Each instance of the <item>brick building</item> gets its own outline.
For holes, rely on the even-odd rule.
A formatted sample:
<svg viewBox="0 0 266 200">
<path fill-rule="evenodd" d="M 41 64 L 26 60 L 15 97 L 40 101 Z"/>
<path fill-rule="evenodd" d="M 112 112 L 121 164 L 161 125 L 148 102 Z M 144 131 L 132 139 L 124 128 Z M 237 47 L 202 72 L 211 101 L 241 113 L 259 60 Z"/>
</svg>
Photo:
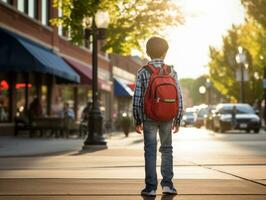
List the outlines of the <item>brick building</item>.
<svg viewBox="0 0 266 200">
<path fill-rule="evenodd" d="M 58 28 L 50 25 L 50 19 L 54 18 L 60 15 L 60 11 L 52 7 L 52 0 L 0 0 L 0 82 L 1 86 L 0 91 L 0 103 L 6 114 L 6 118 L 1 120 L 0 117 L 0 122 L 11 125 L 11 128 L 17 111 L 22 107 L 27 108 L 34 96 L 40 97 L 42 101 L 46 115 L 51 115 L 56 114 L 61 107 L 62 101 L 70 101 L 75 111 L 77 119 L 82 109 L 92 94 L 91 89 L 92 76 L 91 55 L 91 51 L 89 48 L 76 46 L 70 43 L 68 38 L 63 34 L 62 27 Z M 103 53 L 98 53 L 98 59 L 99 93 L 102 112 L 105 120 L 110 120 L 111 116 L 112 76 L 112 67 L 108 55 Z M 24 60 L 22 54 L 28 56 L 27 62 Z M 11 56 L 12 53 L 14 59 L 3 59 Z M 14 48 L 10 49 L 13 44 Z M 4 39 L 8 37 L 8 41 Z M 50 68 L 54 69 L 49 71 Z"/>
<path fill-rule="evenodd" d="M 134 88 L 135 88 L 136 74 L 139 68 L 144 64 L 146 64 L 146 60 L 142 60 L 138 57 L 130 56 L 110 55 L 110 59 L 113 66 L 114 91 L 113 102 L 113 115 L 114 117 L 118 117 L 125 113 L 130 116 L 132 116 L 132 99 Z"/>
</svg>

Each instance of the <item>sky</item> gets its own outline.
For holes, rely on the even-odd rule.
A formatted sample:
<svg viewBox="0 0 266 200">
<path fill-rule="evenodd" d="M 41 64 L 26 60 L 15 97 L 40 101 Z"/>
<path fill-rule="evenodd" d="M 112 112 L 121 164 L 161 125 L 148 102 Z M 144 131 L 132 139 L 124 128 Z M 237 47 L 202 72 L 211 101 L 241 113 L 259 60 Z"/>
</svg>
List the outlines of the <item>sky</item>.
<svg viewBox="0 0 266 200">
<path fill-rule="evenodd" d="M 233 24 L 239 24 L 244 22 L 244 9 L 239 0 L 175 0 L 181 7 L 185 15 L 186 23 L 178 27 L 167 30 L 167 39 L 169 43 L 169 50 L 165 61 L 169 64 L 173 64 L 178 72 L 179 78 L 196 78 L 203 74 L 207 74 L 208 72 L 207 66 L 209 58 L 209 46 L 221 47 L 222 41 L 222 37 Z"/>
</svg>

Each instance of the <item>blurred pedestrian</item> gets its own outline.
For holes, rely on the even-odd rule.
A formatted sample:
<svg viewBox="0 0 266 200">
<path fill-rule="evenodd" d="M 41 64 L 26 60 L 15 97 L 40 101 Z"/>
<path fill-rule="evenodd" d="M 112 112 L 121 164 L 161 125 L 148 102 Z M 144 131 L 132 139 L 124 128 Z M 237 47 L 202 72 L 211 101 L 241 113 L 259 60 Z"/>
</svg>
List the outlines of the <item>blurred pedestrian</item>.
<svg viewBox="0 0 266 200">
<path fill-rule="evenodd" d="M 40 101 L 38 97 L 35 97 L 33 101 L 30 103 L 29 108 L 29 116 L 30 118 L 41 117 L 43 116 L 43 112 L 42 107 Z"/>
<path fill-rule="evenodd" d="M 177 193 L 172 181 L 173 177 L 173 164 L 172 129 L 174 133 L 179 132 L 180 121 L 182 117 L 182 112 L 183 108 L 181 91 L 177 77 L 177 74 L 173 66 L 164 65 L 164 59 L 168 49 L 168 44 L 166 40 L 158 37 L 151 37 L 146 44 L 146 53 L 150 56 L 151 60 L 148 64 L 140 69 L 137 74 L 136 86 L 133 98 L 133 113 L 135 121 L 135 129 L 137 133 L 141 134 L 142 130 L 144 131 L 145 171 L 145 179 L 146 187 L 141 191 L 141 195 L 148 196 L 156 196 L 156 192 L 158 183 L 157 177 L 156 166 L 157 142 L 157 133 L 158 129 L 161 143 L 160 151 L 162 155 L 161 173 L 163 178 L 161 184 L 163 194 L 167 194 L 176 195 Z M 149 97 L 154 94 L 156 94 L 156 101 L 150 99 Z M 154 79 L 160 77 L 163 75 L 165 79 Z M 153 114 L 154 113 L 159 116 L 157 120 Z M 150 89 L 155 87 L 155 92 Z M 149 109 L 147 105 L 150 105 Z"/>
<path fill-rule="evenodd" d="M 0 104 L 0 121 L 6 121 L 7 119 L 7 114 L 4 107 L 4 103 L 1 99 Z"/>
<path fill-rule="evenodd" d="M 231 127 L 232 125 L 231 129 L 235 129 L 237 124 L 236 116 L 237 112 L 237 109 L 235 105 L 234 104 L 232 109 L 231 116 Z"/>
<path fill-rule="evenodd" d="M 88 102 L 86 106 L 83 110 L 81 116 L 81 122 L 88 122 L 91 109 L 92 109 L 92 102 Z"/>
<path fill-rule="evenodd" d="M 68 102 L 65 102 L 63 107 L 63 111 L 62 109 L 60 116 L 63 118 L 67 118 L 68 117 L 74 120 L 75 116 L 73 109 L 71 108 L 70 107 Z"/>
</svg>

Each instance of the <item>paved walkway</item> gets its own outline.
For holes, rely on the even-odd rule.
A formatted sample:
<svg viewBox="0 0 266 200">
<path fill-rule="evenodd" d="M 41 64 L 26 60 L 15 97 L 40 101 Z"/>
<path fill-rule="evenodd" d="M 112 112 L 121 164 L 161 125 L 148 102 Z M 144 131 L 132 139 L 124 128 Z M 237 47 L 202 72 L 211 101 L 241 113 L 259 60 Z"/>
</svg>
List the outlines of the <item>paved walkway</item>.
<svg viewBox="0 0 266 200">
<path fill-rule="evenodd" d="M 69 199 L 67 200 L 104 199 L 108 200 L 137 199 L 144 199 L 138 194 L 143 186 L 144 168 L 142 136 L 133 134 L 127 139 L 121 134 L 115 134 L 108 138 L 108 149 L 98 151 L 84 152 L 80 151 L 84 140 L 72 139 L 68 140 L 60 139 L 35 139 L 2 137 L 0 144 L 0 199 L 7 200 L 45 199 L 58 200 Z M 204 155 L 196 154 L 192 151 L 184 156 L 184 152 L 175 152 L 174 157 L 175 184 L 180 195 L 174 197 L 162 196 L 160 187 L 158 190 L 156 199 L 206 200 L 213 199 L 225 200 L 266 199 L 266 158 L 265 154 L 239 153 L 223 153 L 207 154 L 205 151 Z M 209 146 L 215 146 L 219 147 L 219 141 L 215 140 L 208 140 Z M 182 136 L 181 130 L 181 137 L 177 136 L 181 146 L 184 142 L 186 135 Z M 198 144 L 194 141 L 191 145 L 208 144 L 201 142 Z M 160 158 L 158 154 L 158 173 L 159 169 Z M 15 158 L 14 155 L 21 155 Z"/>
</svg>

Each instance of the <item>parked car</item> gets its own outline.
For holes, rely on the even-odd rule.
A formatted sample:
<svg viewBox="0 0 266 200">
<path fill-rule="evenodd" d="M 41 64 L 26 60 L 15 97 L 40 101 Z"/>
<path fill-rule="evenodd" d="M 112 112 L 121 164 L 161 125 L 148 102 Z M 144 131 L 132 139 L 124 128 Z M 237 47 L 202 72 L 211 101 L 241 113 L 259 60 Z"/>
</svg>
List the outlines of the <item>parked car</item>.
<svg viewBox="0 0 266 200">
<path fill-rule="evenodd" d="M 234 104 L 229 103 L 225 104 L 218 104 L 214 112 L 213 121 L 214 131 L 218 131 L 223 132 L 230 130 L 246 130 L 244 131 L 249 132 L 253 129 L 254 133 L 258 133 L 261 127 L 261 122 L 260 117 L 256 115 L 254 110 L 250 105 L 246 104 Z"/>
<path fill-rule="evenodd" d="M 213 118 L 215 107 L 216 106 L 208 106 L 207 112 L 204 116 L 204 126 L 208 129 L 213 130 Z"/>
<path fill-rule="evenodd" d="M 194 126 L 197 128 L 201 128 L 204 124 L 204 116 L 207 114 L 208 110 L 208 106 L 204 105 L 203 106 L 199 106 L 198 110 L 195 113 L 195 117 Z"/>
<path fill-rule="evenodd" d="M 183 115 L 181 123 L 181 125 L 186 127 L 186 126 L 190 125 L 193 126 L 194 124 L 194 111 L 190 109 L 186 109 L 186 110 Z"/>
</svg>

